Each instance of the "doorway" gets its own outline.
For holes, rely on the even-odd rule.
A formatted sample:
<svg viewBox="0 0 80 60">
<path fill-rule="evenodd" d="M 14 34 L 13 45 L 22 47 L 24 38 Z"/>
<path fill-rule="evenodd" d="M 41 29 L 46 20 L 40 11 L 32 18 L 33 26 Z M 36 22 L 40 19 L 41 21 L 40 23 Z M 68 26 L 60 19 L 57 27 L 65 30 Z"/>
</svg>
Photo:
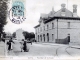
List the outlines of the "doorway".
<svg viewBox="0 0 80 60">
<path fill-rule="evenodd" d="M 47 42 L 49 42 L 49 33 L 47 33 Z"/>
</svg>

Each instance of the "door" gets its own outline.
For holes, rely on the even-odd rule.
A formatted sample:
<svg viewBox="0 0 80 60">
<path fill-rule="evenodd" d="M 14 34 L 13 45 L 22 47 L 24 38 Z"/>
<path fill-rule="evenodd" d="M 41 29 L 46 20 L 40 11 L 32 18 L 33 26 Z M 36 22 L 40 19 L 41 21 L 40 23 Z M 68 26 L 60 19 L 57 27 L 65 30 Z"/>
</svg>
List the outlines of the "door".
<svg viewBox="0 0 80 60">
<path fill-rule="evenodd" d="M 54 34 L 52 34 L 52 42 L 54 42 Z"/>
<path fill-rule="evenodd" d="M 49 33 L 47 33 L 47 42 L 49 42 Z"/>
</svg>

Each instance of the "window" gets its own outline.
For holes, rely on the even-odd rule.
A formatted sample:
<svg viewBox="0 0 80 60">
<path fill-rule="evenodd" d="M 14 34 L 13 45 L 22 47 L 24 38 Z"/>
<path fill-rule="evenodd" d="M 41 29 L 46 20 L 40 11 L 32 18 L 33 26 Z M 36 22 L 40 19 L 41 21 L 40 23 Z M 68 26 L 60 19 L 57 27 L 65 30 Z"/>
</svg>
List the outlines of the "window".
<svg viewBox="0 0 80 60">
<path fill-rule="evenodd" d="M 54 23 L 52 23 L 52 30 L 54 27 Z"/>
<path fill-rule="evenodd" d="M 40 26 L 40 30 L 41 32 L 41 28 Z"/>
<path fill-rule="evenodd" d="M 38 27 L 38 31 L 39 33 L 39 29 Z"/>
<path fill-rule="evenodd" d="M 70 22 L 68 22 L 68 28 L 70 28 Z"/>
<path fill-rule="evenodd" d="M 52 34 L 52 42 L 54 39 L 54 34 Z"/>
<path fill-rule="evenodd" d="M 42 35 L 40 35 L 40 38 L 42 42 Z"/>
<path fill-rule="evenodd" d="M 45 43 L 45 34 L 43 34 L 44 41 Z"/>
<path fill-rule="evenodd" d="M 43 27 L 44 29 L 45 31 L 45 26 Z"/>
<path fill-rule="evenodd" d="M 47 33 L 47 42 L 49 42 L 49 33 Z"/>
<path fill-rule="evenodd" d="M 40 31 L 42 31 L 42 27 L 40 27 Z"/>
<path fill-rule="evenodd" d="M 38 36 L 38 43 L 39 41 L 39 34 Z"/>
<path fill-rule="evenodd" d="M 37 32 L 38 34 L 38 30 L 37 28 Z"/>
<path fill-rule="evenodd" d="M 61 12 L 63 13 L 60 15 L 65 16 L 65 12 Z"/>
<path fill-rule="evenodd" d="M 47 31 L 49 27 L 48 26 L 47 24 Z"/>
<path fill-rule="evenodd" d="M 37 34 L 37 30 L 36 28 L 36 32 Z"/>
</svg>

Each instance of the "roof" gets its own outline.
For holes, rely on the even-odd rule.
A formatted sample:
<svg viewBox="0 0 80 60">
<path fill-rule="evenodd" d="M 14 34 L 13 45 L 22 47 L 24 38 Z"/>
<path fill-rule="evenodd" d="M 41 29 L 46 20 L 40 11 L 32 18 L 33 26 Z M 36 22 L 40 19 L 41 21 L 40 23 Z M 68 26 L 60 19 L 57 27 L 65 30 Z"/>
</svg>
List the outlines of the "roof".
<svg viewBox="0 0 80 60">
<path fill-rule="evenodd" d="M 42 19 L 44 23 L 50 22 L 51 21 L 55 19 L 67 19 L 65 20 L 69 19 L 73 20 L 71 19 L 76 20 L 80 20 L 80 19 L 77 15 L 77 17 L 73 17 L 73 12 L 72 12 L 65 8 L 62 8 L 56 12 L 53 10 L 48 14 L 42 14 L 39 21 L 42 21 Z M 61 14 L 63 9 L 64 10 L 66 11 L 64 12 L 65 16 L 62 16 Z M 40 26 L 41 25 L 37 25 L 36 27 Z"/>
<path fill-rule="evenodd" d="M 60 18 L 64 17 L 62 18 L 66 17 L 66 20 L 68 18 L 69 20 L 69 17 L 73 19 L 75 18 L 74 16 L 73 18 L 73 13 L 67 9 L 65 8 L 64 7 L 65 11 L 65 16 L 63 16 L 61 15 L 62 11 L 63 8 L 62 8 L 56 12 L 53 13 L 52 16 L 50 15 L 45 19 L 43 19 L 44 23 L 48 20 L 50 20 L 53 21 L 50 19 L 57 17 L 62 17 Z M 79 18 L 79 17 L 75 17 L 77 18 Z M 48 22 L 49 22 L 50 21 L 48 21 Z"/>
<path fill-rule="evenodd" d="M 16 32 L 21 31 L 25 31 L 23 30 L 20 28 L 21 29 L 17 29 Z"/>
<path fill-rule="evenodd" d="M 74 20 L 80 20 L 80 17 L 67 17 L 59 16 L 55 16 L 53 17 L 46 20 L 45 20 L 44 24 L 45 23 L 49 22 L 55 19 L 62 19 L 69 20 L 67 19 Z M 34 27 L 35 28 L 36 28 L 40 26 L 40 24 Z"/>
<path fill-rule="evenodd" d="M 48 15 L 46 19 L 57 16 L 60 16 L 58 17 L 62 16 L 61 13 L 63 8 L 62 8 L 56 12 L 55 11 L 51 11 Z M 64 7 L 65 11 L 65 16 L 68 17 L 73 17 L 73 13 L 67 9 L 65 8 Z M 42 16 L 41 15 L 41 17 L 42 17 Z M 44 19 L 45 19 L 45 18 L 44 17 Z"/>
<path fill-rule="evenodd" d="M 73 13 L 72 12 L 65 8 L 64 7 L 65 11 L 65 16 L 68 17 L 73 17 Z M 61 13 L 63 8 L 61 8 L 61 9 L 57 11 L 54 15 L 55 16 L 62 16 Z"/>
<path fill-rule="evenodd" d="M 36 28 L 40 26 L 38 23 L 38 25 L 33 28 Z"/>
<path fill-rule="evenodd" d="M 57 16 L 50 18 L 50 19 L 45 21 L 44 23 L 50 22 L 51 21 L 55 19 L 63 19 L 68 20 L 66 19 L 73 20 L 80 20 L 80 17 L 66 17 Z"/>
</svg>

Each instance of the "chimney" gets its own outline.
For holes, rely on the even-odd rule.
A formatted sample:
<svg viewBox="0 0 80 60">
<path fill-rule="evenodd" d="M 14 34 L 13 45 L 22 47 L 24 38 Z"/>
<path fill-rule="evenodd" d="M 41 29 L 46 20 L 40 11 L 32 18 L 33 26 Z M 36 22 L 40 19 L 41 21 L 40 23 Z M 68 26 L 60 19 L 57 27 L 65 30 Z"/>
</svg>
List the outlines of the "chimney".
<svg viewBox="0 0 80 60">
<path fill-rule="evenodd" d="M 77 5 L 73 5 L 73 17 L 77 17 Z"/>
<path fill-rule="evenodd" d="M 65 8 L 65 4 L 61 4 L 61 7 L 64 8 Z"/>
<path fill-rule="evenodd" d="M 66 13 L 65 6 L 67 4 L 61 4 L 61 8 L 62 12 L 61 10 L 61 16 L 65 16 L 65 11 Z"/>
<path fill-rule="evenodd" d="M 54 11 L 54 7 L 52 7 L 52 11 Z"/>
<path fill-rule="evenodd" d="M 65 12 L 65 4 L 61 4 L 62 10 L 62 12 Z"/>
</svg>

